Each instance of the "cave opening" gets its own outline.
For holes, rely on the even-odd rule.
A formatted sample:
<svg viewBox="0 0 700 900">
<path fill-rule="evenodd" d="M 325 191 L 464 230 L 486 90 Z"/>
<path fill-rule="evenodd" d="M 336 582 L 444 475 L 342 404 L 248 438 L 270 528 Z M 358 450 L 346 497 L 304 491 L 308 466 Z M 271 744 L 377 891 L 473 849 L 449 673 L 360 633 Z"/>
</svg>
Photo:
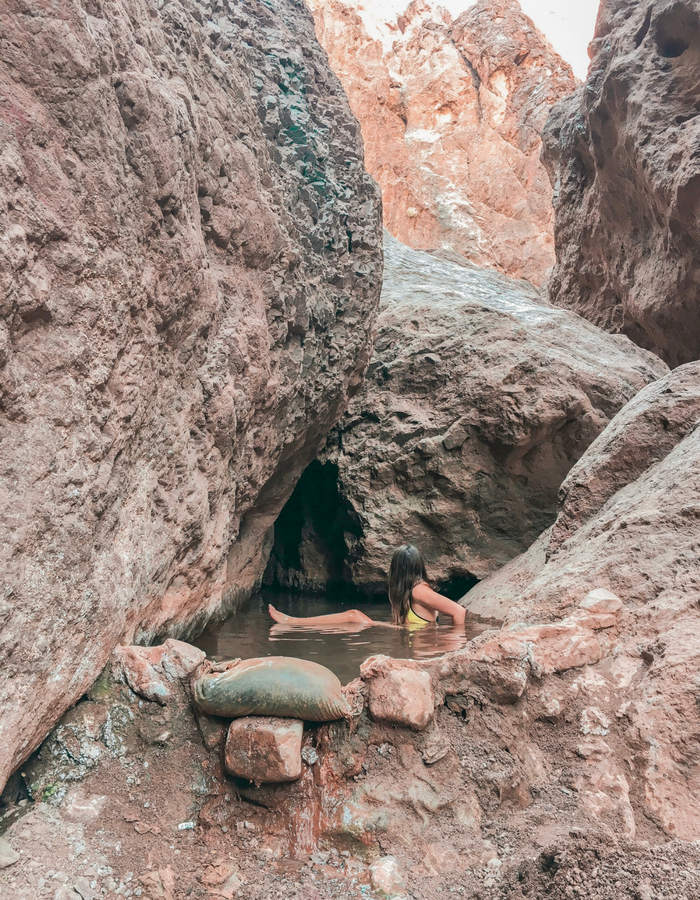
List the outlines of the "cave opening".
<svg viewBox="0 0 700 900">
<path fill-rule="evenodd" d="M 314 460 L 305 470 L 275 523 L 273 543 L 263 582 L 269 587 L 313 592 L 351 590 L 350 564 L 357 542 L 362 536 L 362 526 L 350 503 L 340 493 L 338 487 L 338 466 L 334 463 Z"/>
</svg>

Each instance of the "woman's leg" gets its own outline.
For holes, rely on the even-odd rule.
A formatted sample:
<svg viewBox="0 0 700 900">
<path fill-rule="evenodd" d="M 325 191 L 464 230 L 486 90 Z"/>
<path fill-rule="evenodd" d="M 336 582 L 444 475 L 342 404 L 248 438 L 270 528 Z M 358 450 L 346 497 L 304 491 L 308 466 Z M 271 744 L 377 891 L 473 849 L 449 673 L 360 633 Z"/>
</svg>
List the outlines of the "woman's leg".
<svg viewBox="0 0 700 900">
<path fill-rule="evenodd" d="M 358 610 L 348 610 L 343 612 L 309 617 L 296 617 L 284 614 L 278 611 L 270 604 L 268 608 L 270 615 L 274 621 L 280 624 L 295 625 L 326 625 L 353 623 L 366 624 L 373 624 L 373 620 Z"/>
</svg>

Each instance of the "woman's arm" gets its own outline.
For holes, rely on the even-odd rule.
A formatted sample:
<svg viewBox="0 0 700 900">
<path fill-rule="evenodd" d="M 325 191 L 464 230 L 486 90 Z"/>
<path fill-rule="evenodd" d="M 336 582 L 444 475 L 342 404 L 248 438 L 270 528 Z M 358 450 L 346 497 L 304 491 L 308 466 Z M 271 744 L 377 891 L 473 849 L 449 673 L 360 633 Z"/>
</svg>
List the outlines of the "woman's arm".
<svg viewBox="0 0 700 900">
<path fill-rule="evenodd" d="M 452 618 L 454 624 L 464 624 L 466 615 L 466 610 L 457 603 L 436 592 L 424 582 L 422 582 L 413 588 L 412 595 L 417 602 L 429 608 L 448 615 Z"/>
</svg>

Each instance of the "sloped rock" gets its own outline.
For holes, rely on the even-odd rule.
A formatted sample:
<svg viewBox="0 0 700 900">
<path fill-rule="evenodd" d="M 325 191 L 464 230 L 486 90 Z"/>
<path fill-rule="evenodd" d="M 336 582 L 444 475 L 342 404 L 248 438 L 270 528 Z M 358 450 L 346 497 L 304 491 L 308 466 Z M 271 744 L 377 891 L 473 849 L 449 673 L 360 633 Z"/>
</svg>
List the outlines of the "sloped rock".
<svg viewBox="0 0 700 900">
<path fill-rule="evenodd" d="M 584 523 L 600 510 L 617 491 L 633 481 L 664 456 L 700 422 L 700 363 L 690 363 L 675 370 L 668 376 L 648 386 L 629 402 L 564 481 L 560 490 L 558 515 L 549 540 L 549 552 L 553 552 Z"/>
<path fill-rule="evenodd" d="M 382 186 L 385 224 L 392 235 L 415 249 L 446 250 L 539 285 L 554 261 L 552 190 L 540 158 L 540 131 L 553 104 L 573 91 L 578 83 L 571 71 L 514 0 L 480 0 L 453 22 L 439 4 L 416 0 L 392 20 L 357 0 L 310 0 L 318 37 L 346 91 L 363 132 L 368 170 Z"/>
<path fill-rule="evenodd" d="M 361 378 L 371 352 L 371 336 L 381 278 L 380 197 L 364 168 L 358 125 L 314 35 L 312 18 L 303 5 L 285 0 L 246 4 L 92 0 L 88 4 L 9 0 L 0 7 L 0 317 L 1 448 L 0 453 L 0 625 L 0 786 L 101 671 L 116 643 L 146 643 L 156 635 L 181 633 L 250 591 L 264 570 L 267 531 Z"/>
<path fill-rule="evenodd" d="M 431 576 L 440 582 L 461 576 L 485 577 L 534 542 L 556 518 L 558 488 L 573 465 L 624 404 L 645 385 L 668 372 L 662 362 L 627 339 L 606 334 L 573 314 L 542 304 L 528 283 L 511 280 L 485 269 L 467 269 L 406 248 L 387 235 L 385 276 L 374 356 L 364 384 L 331 437 L 322 458 L 337 466 L 339 502 L 347 504 L 360 529 L 346 535 L 348 576 L 353 582 L 383 589 L 393 548 L 408 541 L 416 544 L 425 555 Z"/>
<path fill-rule="evenodd" d="M 303 734 L 303 724 L 300 720 L 259 717 L 244 717 L 233 721 L 229 728 L 225 748 L 225 765 L 229 774 L 257 783 L 275 783 L 293 781 L 301 776 L 302 766 L 301 745 Z"/>
<path fill-rule="evenodd" d="M 615 418 L 571 472 L 571 485 L 583 485 L 587 477 L 602 484 L 601 495 L 609 498 L 566 537 L 546 558 L 542 551 L 547 535 L 521 559 L 515 560 L 493 577 L 502 602 L 506 599 L 509 571 L 514 573 L 506 623 L 558 618 L 580 602 L 582 582 L 594 583 L 617 594 L 627 608 L 614 661 L 608 664 L 609 673 L 618 686 L 616 715 L 625 723 L 625 739 L 638 760 L 647 808 L 667 832 L 689 840 L 700 825 L 696 805 L 688 801 L 700 788 L 700 780 L 693 751 L 700 728 L 697 699 L 700 665 L 697 601 L 700 578 L 697 525 L 700 520 L 700 432 L 697 406 L 689 400 L 689 380 L 695 367 L 673 372 L 639 396 Z M 610 599 L 590 594 L 580 613 L 604 620 L 611 614 Z M 603 772 L 620 804 L 618 811 L 631 834 L 625 784 Z M 620 464 L 619 448 L 637 445 L 647 468 L 633 464 L 628 475 Z M 477 609 L 488 595 L 491 578 L 478 585 Z M 470 593 L 461 601 L 470 609 L 473 600 Z M 670 441 L 665 435 L 668 423 L 673 422 Z"/>
<path fill-rule="evenodd" d="M 692 0 L 603 0 L 592 45 L 593 56 L 586 84 L 572 97 L 555 106 L 543 132 L 543 158 L 555 188 L 555 228 L 558 259 L 549 283 L 550 301 L 572 309 L 606 330 L 624 333 L 674 366 L 700 358 L 699 269 L 700 259 L 700 162 L 694 150 L 700 125 L 697 113 L 697 62 L 700 51 L 700 13 Z"/>
</svg>

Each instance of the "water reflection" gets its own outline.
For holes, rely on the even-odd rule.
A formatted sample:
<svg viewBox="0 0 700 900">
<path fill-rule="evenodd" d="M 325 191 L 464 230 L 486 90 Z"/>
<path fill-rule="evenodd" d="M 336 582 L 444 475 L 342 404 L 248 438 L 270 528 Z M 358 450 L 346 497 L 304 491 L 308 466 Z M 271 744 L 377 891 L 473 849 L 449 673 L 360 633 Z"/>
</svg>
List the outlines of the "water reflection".
<svg viewBox="0 0 700 900">
<path fill-rule="evenodd" d="M 369 655 L 384 654 L 398 658 L 426 658 L 462 648 L 467 641 L 489 627 L 486 623 L 468 619 L 464 627 L 430 624 L 416 630 L 392 627 L 388 600 L 377 601 L 372 598 L 310 595 L 264 590 L 255 595 L 224 622 L 211 626 L 194 643 L 205 651 L 214 660 L 280 655 L 312 660 L 327 666 L 345 683 L 358 675 L 360 665 Z M 379 624 L 347 623 L 321 626 L 274 624 L 269 615 L 266 606 L 271 602 L 282 612 L 297 616 L 316 616 L 358 607 Z"/>
</svg>

